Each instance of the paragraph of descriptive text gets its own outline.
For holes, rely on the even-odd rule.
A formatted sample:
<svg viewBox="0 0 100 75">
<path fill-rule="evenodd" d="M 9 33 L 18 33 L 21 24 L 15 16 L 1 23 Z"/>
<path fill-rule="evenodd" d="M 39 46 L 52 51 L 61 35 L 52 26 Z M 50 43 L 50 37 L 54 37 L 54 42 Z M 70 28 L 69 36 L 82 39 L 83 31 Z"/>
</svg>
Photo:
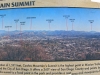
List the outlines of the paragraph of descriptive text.
<svg viewBox="0 0 100 75">
<path fill-rule="evenodd" d="M 63 64 L 59 63 L 48 63 L 50 62 L 46 63 L 42 63 L 38 62 L 38 64 L 31 62 L 33 63 L 20 63 L 22 64 L 18 63 L 1 63 L 0 66 L 0 75 L 2 74 L 3 75 L 89 75 L 94 74 L 94 75 L 98 73 L 99 75 L 100 71 L 100 64 L 99 62 L 91 63 L 86 63 L 88 62 L 84 63 L 61 63 Z"/>
</svg>

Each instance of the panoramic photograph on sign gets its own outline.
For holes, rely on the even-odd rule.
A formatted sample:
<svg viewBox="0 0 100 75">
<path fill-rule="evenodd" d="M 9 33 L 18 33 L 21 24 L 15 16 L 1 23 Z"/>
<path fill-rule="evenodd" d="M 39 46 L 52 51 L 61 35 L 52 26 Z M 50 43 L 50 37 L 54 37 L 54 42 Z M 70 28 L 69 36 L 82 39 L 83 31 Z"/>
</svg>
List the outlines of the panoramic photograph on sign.
<svg viewBox="0 0 100 75">
<path fill-rule="evenodd" d="M 93 60 L 100 60 L 100 24 L 99 17 L 100 19 L 100 9 L 88 8 L 75 8 L 59 7 L 54 8 L 56 7 L 49 8 L 51 7 L 43 8 L 38 8 L 34 7 L 36 8 L 24 8 L 6 9 L 0 10 L 0 60 L 3 61 L 48 61 L 74 61 Z"/>
</svg>

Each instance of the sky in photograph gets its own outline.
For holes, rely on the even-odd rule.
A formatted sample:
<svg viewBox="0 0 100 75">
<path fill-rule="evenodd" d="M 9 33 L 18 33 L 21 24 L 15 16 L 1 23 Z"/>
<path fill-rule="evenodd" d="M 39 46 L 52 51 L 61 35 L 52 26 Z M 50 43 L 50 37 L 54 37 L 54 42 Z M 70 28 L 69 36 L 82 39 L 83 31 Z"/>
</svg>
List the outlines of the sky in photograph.
<svg viewBox="0 0 100 75">
<path fill-rule="evenodd" d="M 66 25 L 66 20 L 67 20 L 68 30 L 72 30 L 72 21 L 71 23 L 70 19 L 75 19 L 75 21 L 73 23 L 73 30 L 78 31 L 91 31 L 91 25 L 89 21 L 90 20 L 94 20 L 94 22 L 92 24 L 92 31 L 96 31 L 100 32 L 100 9 L 80 8 L 70 8 L 64 7 L 66 8 L 61 8 L 57 7 L 59 8 L 24 8 L 10 9 L 0 10 L 0 15 L 6 14 L 6 16 L 4 16 L 3 21 L 3 29 L 2 28 L 2 18 L 0 18 L 0 30 L 5 30 L 6 30 L 8 29 L 4 27 L 7 26 L 11 26 L 13 27 L 9 29 L 12 30 L 16 30 L 16 25 L 15 21 L 13 20 L 18 19 L 19 19 L 18 24 L 17 23 L 18 28 L 17 29 L 20 30 L 20 22 L 25 22 L 25 25 L 21 25 L 22 30 L 30 30 L 31 19 L 27 19 L 27 17 L 36 17 L 36 19 L 32 19 L 32 27 L 31 29 L 34 30 L 49 30 L 49 23 L 45 20 L 50 19 L 52 19 L 55 20 L 50 23 L 50 30 L 67 30 Z M 69 15 L 71 16 L 67 19 L 66 19 L 62 16 L 64 15 Z"/>
</svg>

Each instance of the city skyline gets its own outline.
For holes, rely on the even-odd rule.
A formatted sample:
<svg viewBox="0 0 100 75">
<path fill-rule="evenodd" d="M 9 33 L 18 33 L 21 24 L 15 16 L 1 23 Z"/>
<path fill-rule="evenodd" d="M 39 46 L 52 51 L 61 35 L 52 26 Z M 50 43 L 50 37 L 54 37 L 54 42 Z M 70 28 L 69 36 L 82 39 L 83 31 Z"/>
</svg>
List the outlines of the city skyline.
<svg viewBox="0 0 100 75">
<path fill-rule="evenodd" d="M 89 21 L 90 20 L 94 20 L 94 22 L 92 24 L 92 31 L 95 31 L 100 32 L 99 27 L 100 29 L 100 27 L 99 23 L 100 25 L 99 17 L 100 9 L 86 8 L 69 8 L 65 7 L 67 8 L 28 8 L 20 9 L 22 8 L 14 9 L 10 9 L 0 10 L 0 15 L 5 15 L 3 14 L 7 15 L 3 17 L 3 22 L 1 17 L 0 18 L 0 30 L 6 30 L 8 29 L 4 28 L 6 26 L 12 26 L 12 28 L 10 28 L 11 31 L 16 30 L 16 24 L 14 20 L 16 19 L 20 19 L 19 20 L 17 24 L 18 25 L 17 29 L 20 30 L 20 22 L 25 22 L 25 24 L 26 25 L 22 26 L 22 30 L 30 30 L 31 21 L 32 22 L 32 26 L 31 30 L 49 30 L 49 25 L 47 21 L 45 20 L 50 19 L 52 19 L 55 20 L 50 23 L 50 28 L 51 32 L 53 30 L 67 30 L 66 23 L 66 19 L 62 16 L 65 15 L 70 15 L 70 16 L 67 21 L 68 26 L 68 30 L 72 30 L 72 24 L 70 20 L 71 19 L 75 19 L 73 23 L 73 30 L 80 31 L 91 31 L 91 25 Z M 37 17 L 34 19 L 31 20 L 26 18 L 29 17 Z M 3 29 L 2 28 L 2 21 L 3 23 Z"/>
</svg>

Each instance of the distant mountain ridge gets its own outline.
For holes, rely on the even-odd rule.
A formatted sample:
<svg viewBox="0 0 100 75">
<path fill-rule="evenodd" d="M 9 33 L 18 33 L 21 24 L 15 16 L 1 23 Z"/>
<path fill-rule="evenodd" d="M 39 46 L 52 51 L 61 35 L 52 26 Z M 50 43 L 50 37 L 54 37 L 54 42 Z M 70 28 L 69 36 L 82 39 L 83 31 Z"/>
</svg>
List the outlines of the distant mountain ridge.
<svg viewBox="0 0 100 75">
<path fill-rule="evenodd" d="M 34 32 L 34 35 L 43 35 L 56 36 L 71 36 L 78 37 L 76 36 L 81 37 L 81 36 L 84 37 L 82 36 L 93 37 L 100 37 L 100 32 L 92 31 L 89 32 L 85 31 L 78 31 L 70 30 L 72 31 L 58 30 L 53 31 L 39 30 L 35 31 L 29 30 L 23 30 L 25 31 L 20 31 L 24 34 L 30 34 L 31 35 L 32 33 L 32 36 Z M 18 30 L 14 30 L 16 31 L 9 31 L 9 34 L 12 35 L 16 35 L 17 32 L 17 34 L 21 32 Z M 8 32 L 4 30 L 0 30 L 0 34 L 8 34 Z"/>
</svg>

